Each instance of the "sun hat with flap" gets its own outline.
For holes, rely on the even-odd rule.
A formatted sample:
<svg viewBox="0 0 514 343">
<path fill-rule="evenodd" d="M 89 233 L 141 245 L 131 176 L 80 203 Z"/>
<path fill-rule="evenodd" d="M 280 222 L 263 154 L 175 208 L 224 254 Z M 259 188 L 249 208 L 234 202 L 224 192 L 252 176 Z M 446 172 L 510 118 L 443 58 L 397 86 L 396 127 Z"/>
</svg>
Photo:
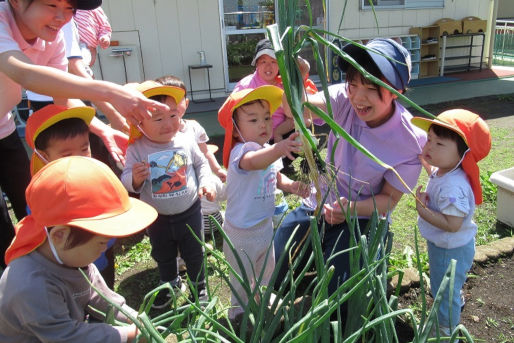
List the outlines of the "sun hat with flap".
<svg viewBox="0 0 514 343">
<path fill-rule="evenodd" d="M 260 99 L 265 100 L 269 103 L 271 116 L 281 106 L 283 90 L 275 86 L 269 85 L 265 85 L 253 89 L 249 88 L 234 92 L 230 94 L 218 112 L 218 120 L 223 128 L 225 129 L 225 136 L 223 150 L 223 164 L 227 169 L 231 150 L 236 141 L 233 135 L 233 113 L 235 109 L 249 102 Z"/>
<path fill-rule="evenodd" d="M 47 129 L 58 122 L 64 120 L 64 119 L 77 118 L 81 119 L 89 126 L 95 114 L 95 109 L 89 106 L 85 106 L 69 108 L 53 104 L 50 104 L 35 112 L 28 118 L 25 129 L 25 138 L 28 145 L 33 150 L 35 150 L 35 142 L 40 133 Z M 37 153 L 33 153 L 30 162 L 31 175 L 33 175 L 43 167 L 46 163 L 39 157 Z"/>
<path fill-rule="evenodd" d="M 478 162 L 487 156 L 490 151 L 492 138 L 487 123 L 475 113 L 464 109 L 453 109 L 440 113 L 435 120 L 421 117 L 415 117 L 410 120 L 413 124 L 428 132 L 431 125 L 438 125 L 454 131 L 462 137 L 469 149 L 466 153 L 461 163 L 462 168 L 467 176 L 474 194 L 476 205 L 483 203 L 482 192 L 480 181 Z"/>
<path fill-rule="evenodd" d="M 26 197 L 27 203 L 31 210 L 31 214 L 22 219 L 15 227 L 16 235 L 5 255 L 6 265 L 14 259 L 32 252 L 47 239 L 45 228 L 60 225 L 64 225 L 85 230 L 100 235 L 111 237 L 121 237 L 128 236 L 144 229 L 156 219 L 157 213 L 153 207 L 137 199 L 129 197 L 127 191 L 117 177 L 106 164 L 94 159 L 80 156 L 72 156 L 58 159 L 44 166 L 32 179 L 26 190 Z"/>
</svg>

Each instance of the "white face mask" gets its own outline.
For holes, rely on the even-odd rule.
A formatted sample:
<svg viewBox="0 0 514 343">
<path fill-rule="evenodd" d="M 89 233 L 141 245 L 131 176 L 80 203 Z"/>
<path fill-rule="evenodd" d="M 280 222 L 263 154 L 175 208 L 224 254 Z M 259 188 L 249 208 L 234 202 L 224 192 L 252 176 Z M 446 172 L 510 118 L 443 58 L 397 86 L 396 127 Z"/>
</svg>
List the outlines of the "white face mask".
<svg viewBox="0 0 514 343">
<path fill-rule="evenodd" d="M 44 227 L 47 237 L 50 246 L 50 248 L 54 256 L 54 257 L 59 264 L 64 265 L 63 261 L 61 260 L 49 235 L 49 233 L 47 228 L 46 226 Z"/>
</svg>

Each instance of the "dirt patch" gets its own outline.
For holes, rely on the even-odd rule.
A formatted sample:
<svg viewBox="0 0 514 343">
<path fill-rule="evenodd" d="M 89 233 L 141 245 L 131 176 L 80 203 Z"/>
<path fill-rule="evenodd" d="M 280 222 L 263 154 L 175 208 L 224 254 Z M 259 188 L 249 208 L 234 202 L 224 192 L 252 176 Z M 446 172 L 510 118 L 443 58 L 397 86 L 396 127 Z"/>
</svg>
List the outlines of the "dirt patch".
<svg viewBox="0 0 514 343">
<path fill-rule="evenodd" d="M 466 302 L 461 314 L 461 323 L 465 326 L 476 342 L 480 341 L 494 343 L 514 343 L 514 298 L 512 294 L 512 285 L 514 285 L 514 256 L 512 255 L 495 260 L 482 265 L 474 264 L 463 289 Z M 412 288 L 399 298 L 399 307 L 404 308 L 420 308 L 421 297 L 419 288 Z M 402 341 L 406 342 L 412 339 L 412 332 L 404 328 Z M 432 304 L 433 300 L 427 292 L 426 296 L 428 309 Z"/>
</svg>

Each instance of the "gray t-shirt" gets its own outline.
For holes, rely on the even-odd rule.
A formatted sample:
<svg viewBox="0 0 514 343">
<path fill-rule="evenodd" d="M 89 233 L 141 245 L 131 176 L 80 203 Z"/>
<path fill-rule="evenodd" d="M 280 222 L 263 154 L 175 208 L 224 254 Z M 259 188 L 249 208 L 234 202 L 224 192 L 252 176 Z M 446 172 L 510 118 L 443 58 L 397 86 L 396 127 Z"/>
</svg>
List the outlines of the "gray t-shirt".
<svg viewBox="0 0 514 343">
<path fill-rule="evenodd" d="M 140 193 L 140 199 L 154 207 L 159 214 L 170 215 L 178 214 L 187 210 L 197 201 L 199 187 L 209 186 L 211 170 L 206 159 L 195 142 L 191 140 L 191 136 L 178 132 L 170 143 L 155 143 L 143 136 L 128 147 L 126 157 L 126 164 L 120 179 L 129 192 Z M 150 169 L 150 176 L 143 184 L 140 189 L 134 189 L 132 185 L 132 168 L 135 163 L 143 161 L 148 164 Z"/>
<path fill-rule="evenodd" d="M 116 327 L 102 323 L 85 323 L 85 314 L 98 315 L 87 307 L 91 306 L 105 313 L 108 308 L 108 303 L 104 300 L 92 289 L 78 269 L 65 267 L 54 263 L 36 251 L 18 258 L 9 263 L 0 280 L 0 342 L 6 343 L 45 342 L 72 342 L 76 343 L 107 342 L 126 342 L 129 327 Z M 95 265 L 91 264 L 83 270 L 90 280 L 106 297 L 125 308 L 133 315 L 138 314 L 125 304 L 125 299 L 108 288 Z M 121 313 L 117 313 L 116 319 L 123 322 L 127 322 L 127 318 Z"/>
</svg>

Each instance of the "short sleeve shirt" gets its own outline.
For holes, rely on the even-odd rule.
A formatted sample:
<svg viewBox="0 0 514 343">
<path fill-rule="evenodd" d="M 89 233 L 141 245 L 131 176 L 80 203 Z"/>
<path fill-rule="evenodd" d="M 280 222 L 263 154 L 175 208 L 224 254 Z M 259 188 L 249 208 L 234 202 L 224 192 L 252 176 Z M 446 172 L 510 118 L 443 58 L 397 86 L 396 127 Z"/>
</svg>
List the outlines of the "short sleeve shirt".
<svg viewBox="0 0 514 343">
<path fill-rule="evenodd" d="M 412 116 L 399 102 L 394 101 L 395 110 L 390 119 L 378 127 L 370 127 L 357 116 L 347 96 L 345 84 L 338 84 L 329 87 L 329 94 L 335 120 L 342 128 L 375 156 L 396 170 L 410 188 L 415 186 L 421 170 L 421 165 L 418 157 L 426 140 L 426 133 L 410 123 Z M 383 167 L 370 159 L 341 137 L 336 145 L 335 135 L 332 130 L 328 137 L 326 162 L 335 169 L 337 174 L 336 184 L 340 195 L 352 200 L 363 200 L 380 193 L 385 181 L 404 193 L 408 191 L 392 171 Z M 315 196 L 311 197 L 306 203 L 311 208 L 316 207 Z M 336 193 L 332 191 L 327 200 L 328 202 L 336 200 Z M 332 154 L 334 158 L 332 162 L 331 158 Z M 327 186 L 321 186 L 326 190 Z"/>
<path fill-rule="evenodd" d="M 0 53 L 11 51 L 22 51 L 34 64 L 56 68 L 65 71 L 67 67 L 67 60 L 65 56 L 65 47 L 62 31 L 58 34 L 55 40 L 50 42 L 37 38 L 33 44 L 26 42 L 19 30 L 8 2 L 0 2 Z M 4 74 L 0 72 L 0 139 L 5 138 L 14 131 L 15 127 L 14 120 L 10 111 L 21 101 L 21 86 Z"/>
</svg>

